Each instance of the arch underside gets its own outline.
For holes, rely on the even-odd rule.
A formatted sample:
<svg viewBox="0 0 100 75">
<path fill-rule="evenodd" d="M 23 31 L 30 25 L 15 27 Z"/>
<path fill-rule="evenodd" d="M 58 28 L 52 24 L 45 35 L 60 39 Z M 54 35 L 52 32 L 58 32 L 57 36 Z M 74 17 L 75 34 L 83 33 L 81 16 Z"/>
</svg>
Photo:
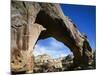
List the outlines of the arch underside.
<svg viewBox="0 0 100 75">
<path fill-rule="evenodd" d="M 80 64 L 84 64 L 83 61 L 84 56 L 85 56 L 85 64 L 88 64 L 91 56 L 92 50 L 90 46 L 88 41 L 85 42 L 86 44 L 86 46 L 82 46 L 84 45 L 84 39 L 83 40 L 82 36 L 76 27 L 74 23 L 72 23 L 67 17 L 66 19 L 64 15 L 62 15 L 61 9 L 60 11 L 59 5 L 56 4 L 52 5 L 48 3 L 49 4 L 41 3 L 33 3 L 33 4 L 30 2 L 12 2 L 12 8 L 11 13 L 12 11 L 11 22 L 11 53 L 12 51 L 11 60 L 12 62 L 11 67 L 13 70 L 12 66 L 14 65 L 14 69 L 21 67 L 20 68 L 26 67 L 25 68 L 26 71 L 27 69 L 30 73 L 30 70 L 33 70 L 34 66 L 34 62 L 33 58 L 34 58 L 32 54 L 32 49 L 33 51 L 34 46 L 38 40 L 43 39 L 50 37 L 54 37 L 57 40 L 61 42 L 70 49 L 74 56 L 74 64 L 75 66 L 79 66 Z M 90 54 L 89 56 L 85 54 L 85 55 L 83 55 L 83 54 L 85 50 L 83 49 L 86 49 L 88 54 Z M 51 7 L 53 6 L 54 8 Z M 39 8 L 41 9 L 36 9 Z M 50 8 L 47 8 L 48 7 Z M 37 12 L 34 12 L 35 11 Z M 17 62 L 19 63 L 16 63 Z M 16 65 L 18 66 L 15 66 Z"/>
<path fill-rule="evenodd" d="M 81 54 L 81 48 L 78 46 L 77 41 L 78 40 L 80 39 L 77 39 L 75 40 L 70 30 L 70 29 L 67 28 L 63 20 L 64 19 L 58 18 L 53 18 L 42 10 L 37 14 L 37 16 L 35 22 L 36 23 L 43 25 L 44 28 L 45 26 L 46 30 L 47 31 L 42 31 L 38 39 L 38 40 L 43 39 L 50 37 L 52 37 L 61 42 L 66 46 L 69 47 L 69 48 L 73 53 L 75 57 L 75 62 L 77 59 L 78 62 L 77 63 L 78 65 L 81 61 L 79 63 L 79 59 L 80 61 L 81 59 L 82 54 L 81 56 L 82 52 Z"/>
</svg>

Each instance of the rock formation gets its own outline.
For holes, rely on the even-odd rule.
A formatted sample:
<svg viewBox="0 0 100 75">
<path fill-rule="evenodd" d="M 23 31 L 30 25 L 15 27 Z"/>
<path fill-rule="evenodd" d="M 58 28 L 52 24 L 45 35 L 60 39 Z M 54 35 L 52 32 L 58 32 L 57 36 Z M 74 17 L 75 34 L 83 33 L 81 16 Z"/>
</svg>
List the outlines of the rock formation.
<svg viewBox="0 0 100 75">
<path fill-rule="evenodd" d="M 62 58 L 55 58 L 55 59 L 50 56 L 46 54 L 41 55 L 35 56 L 35 65 L 34 72 L 39 73 L 40 71 L 43 72 L 56 72 L 62 69 L 63 68 L 62 63 L 62 59 L 64 58 L 60 59 Z"/>
<path fill-rule="evenodd" d="M 86 43 L 85 49 L 84 47 L 84 40 L 83 36 L 78 30 L 76 26 L 69 18 L 64 15 L 61 9 L 59 4 L 43 3 L 32 2 L 24 1 L 11 1 L 11 70 L 15 72 L 24 70 L 28 73 L 32 73 L 32 72 L 34 68 L 34 62 L 33 58 L 32 51 L 36 43 L 39 39 L 44 39 L 49 37 L 53 37 L 59 41 L 63 43 L 68 47 L 69 47 L 72 52 L 73 52 L 74 58 L 74 65 L 79 66 L 77 65 L 84 64 L 82 60 L 84 58 L 83 55 L 85 55 L 86 61 L 85 59 L 87 65 L 88 65 L 90 60 L 92 60 L 93 59 L 89 57 L 92 57 L 92 50 L 90 46 L 88 41 L 85 42 Z M 85 54 L 83 54 L 83 51 L 85 51 Z"/>
</svg>

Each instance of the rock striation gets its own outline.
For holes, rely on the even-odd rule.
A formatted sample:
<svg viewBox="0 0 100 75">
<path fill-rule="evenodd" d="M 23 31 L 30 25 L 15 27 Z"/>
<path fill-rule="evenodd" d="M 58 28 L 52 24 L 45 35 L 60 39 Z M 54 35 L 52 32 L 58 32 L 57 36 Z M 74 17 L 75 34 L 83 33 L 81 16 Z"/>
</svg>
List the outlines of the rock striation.
<svg viewBox="0 0 100 75">
<path fill-rule="evenodd" d="M 53 37 L 59 41 L 63 43 L 68 47 L 69 47 L 72 52 L 73 52 L 74 58 L 74 65 L 77 66 L 81 64 L 89 65 L 92 59 L 92 50 L 85 36 L 82 35 L 78 30 L 76 26 L 71 20 L 71 19 L 63 14 L 62 9 L 61 9 L 59 4 L 45 3 L 22 1 L 11 1 L 11 70 L 14 72 L 25 71 L 28 73 L 32 73 L 34 68 L 34 55 L 32 55 L 32 50 L 33 50 L 35 45 L 38 40 L 43 39 L 50 37 Z M 83 59 L 86 61 L 85 63 L 83 60 Z"/>
</svg>

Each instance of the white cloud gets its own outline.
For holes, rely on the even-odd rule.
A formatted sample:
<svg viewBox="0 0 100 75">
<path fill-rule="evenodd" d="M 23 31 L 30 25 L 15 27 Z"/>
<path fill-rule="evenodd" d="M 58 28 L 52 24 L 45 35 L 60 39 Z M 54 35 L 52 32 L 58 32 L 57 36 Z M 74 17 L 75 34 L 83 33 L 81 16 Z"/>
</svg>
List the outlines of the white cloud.
<svg viewBox="0 0 100 75">
<path fill-rule="evenodd" d="M 40 46 L 41 45 L 36 45 L 34 50 L 34 54 L 35 56 L 43 54 L 46 54 L 47 52 L 47 51 L 46 47 Z"/>
<path fill-rule="evenodd" d="M 68 56 L 66 54 L 61 54 L 60 57 Z"/>
<path fill-rule="evenodd" d="M 50 43 L 51 46 L 55 48 L 62 48 L 63 45 L 64 47 L 63 43 L 60 42 L 53 38 L 51 38 L 52 40 Z"/>
<path fill-rule="evenodd" d="M 68 48 L 63 45 L 65 44 L 63 44 L 60 42 L 59 42 L 53 38 L 50 38 L 50 39 L 49 43 L 48 41 L 44 41 L 44 42 L 48 42 L 48 45 L 45 46 L 44 44 L 42 45 L 38 43 L 39 44 L 36 44 L 33 54 L 36 56 L 38 55 L 47 54 L 54 58 L 63 57 L 61 56 L 66 56 L 71 52 L 66 50 L 68 50 Z M 42 42 L 43 44 L 43 41 Z M 64 51 L 65 51 L 65 52 L 64 53 Z M 68 53 L 67 54 L 67 52 L 68 52 Z"/>
</svg>

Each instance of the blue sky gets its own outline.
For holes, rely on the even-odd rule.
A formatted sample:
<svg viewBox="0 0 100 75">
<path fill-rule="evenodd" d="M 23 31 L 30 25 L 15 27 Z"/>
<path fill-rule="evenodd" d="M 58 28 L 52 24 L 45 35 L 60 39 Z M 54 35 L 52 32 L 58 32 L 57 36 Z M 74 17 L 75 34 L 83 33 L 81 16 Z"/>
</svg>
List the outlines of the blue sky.
<svg viewBox="0 0 100 75">
<path fill-rule="evenodd" d="M 91 6 L 77 5 L 67 5 L 69 4 L 65 5 L 67 4 L 62 4 L 61 7 L 65 15 L 70 17 L 72 20 L 76 25 L 78 29 L 81 33 L 86 33 L 87 36 L 91 46 L 93 47 L 91 48 L 95 48 L 96 40 L 96 7 L 95 6 Z"/>
<path fill-rule="evenodd" d="M 72 54 L 69 49 L 68 47 L 67 47 L 62 43 L 51 37 L 43 40 L 39 40 L 36 45 L 35 47 L 34 54 L 35 56 L 45 54 L 47 54 L 54 58 L 58 58 L 61 57 L 69 55 L 67 54 Z"/>
<path fill-rule="evenodd" d="M 96 34 L 96 30 L 94 29 L 96 29 L 95 22 L 96 24 L 95 18 L 96 20 L 95 10 L 96 10 L 95 6 L 87 6 L 77 5 L 61 4 L 61 7 L 65 15 L 65 16 L 69 16 L 70 20 L 71 18 L 72 20 L 76 25 L 78 29 L 81 33 L 86 33 L 87 36 L 90 44 L 92 48 L 95 48 L 96 40 L 96 36 L 95 38 Z M 44 40 L 39 40 L 37 43 L 35 47 L 34 54 L 35 56 L 43 54 L 47 54 L 53 57 L 53 58 L 57 58 L 65 56 L 69 55 L 67 54 L 72 54 L 69 49 L 68 47 L 67 49 L 66 45 L 65 47 L 63 43 L 59 42 L 55 39 L 51 37 L 49 38 L 48 38 Z"/>
</svg>

